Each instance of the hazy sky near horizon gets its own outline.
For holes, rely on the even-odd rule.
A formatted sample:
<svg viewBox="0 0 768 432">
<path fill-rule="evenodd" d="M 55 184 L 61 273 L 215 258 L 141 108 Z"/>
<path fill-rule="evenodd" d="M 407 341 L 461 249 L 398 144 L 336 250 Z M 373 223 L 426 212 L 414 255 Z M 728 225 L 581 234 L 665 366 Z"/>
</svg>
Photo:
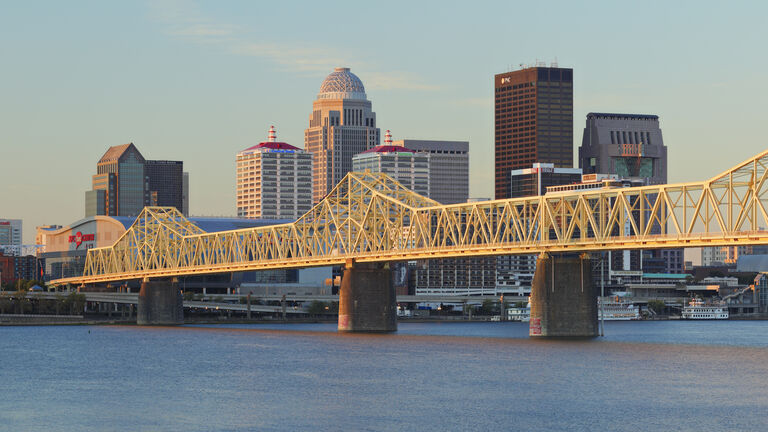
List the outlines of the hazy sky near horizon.
<svg viewBox="0 0 768 432">
<path fill-rule="evenodd" d="M 89 190 L 96 163 L 109 146 L 133 141 L 146 158 L 183 160 L 190 177 L 192 215 L 235 215 L 235 153 L 266 138 L 268 127 L 275 124 L 279 139 L 303 148 L 303 133 L 320 84 L 334 67 L 347 66 L 362 79 L 382 130 L 391 129 L 394 138 L 469 140 L 472 198 L 493 196 L 493 75 L 539 60 L 574 68 L 574 150 L 580 145 L 587 112 L 627 112 L 659 115 L 669 158 L 670 182 L 703 180 L 766 149 L 768 5 L 764 2 L 653 1 L 639 2 L 511 2 L 351 2 L 153 1 L 115 2 L 89 1 L 55 2 L 3 2 L 0 15 L 0 218 L 23 218 L 25 244 L 34 242 L 34 226 L 48 224 L 68 225 L 84 216 L 84 191 Z"/>
</svg>

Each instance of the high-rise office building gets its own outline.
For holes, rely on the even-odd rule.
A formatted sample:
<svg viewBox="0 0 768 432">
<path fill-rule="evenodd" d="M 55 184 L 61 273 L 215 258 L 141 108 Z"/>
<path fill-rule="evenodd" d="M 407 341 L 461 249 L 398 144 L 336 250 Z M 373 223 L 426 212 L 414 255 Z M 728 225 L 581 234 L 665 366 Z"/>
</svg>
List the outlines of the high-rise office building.
<svg viewBox="0 0 768 432">
<path fill-rule="evenodd" d="M 183 181 L 184 174 L 182 161 L 152 160 L 145 161 L 145 173 L 148 189 L 148 203 L 152 206 L 170 206 L 174 207 L 183 213 L 184 206 Z"/>
<path fill-rule="evenodd" d="M 616 174 L 620 179 L 631 180 L 642 185 L 667 183 L 667 149 L 664 143 L 658 115 L 609 113 L 588 113 L 581 146 L 578 153 L 578 164 L 585 174 Z M 665 273 L 683 273 L 683 249 L 663 249 L 662 250 L 630 251 L 612 254 L 611 268 L 619 268 L 625 271 L 629 270 L 651 272 L 655 267 Z M 652 227 L 653 234 L 661 234 L 662 226 Z"/>
<path fill-rule="evenodd" d="M 20 246 L 22 243 L 22 219 L 0 219 L 0 246 L 6 246 L 4 245 L 13 246 L 11 245 Z"/>
<path fill-rule="evenodd" d="M 495 199 L 507 198 L 510 190 L 510 170 L 528 168 L 535 162 L 550 163 L 559 168 L 573 168 L 573 70 L 567 68 L 537 66 L 495 75 Z"/>
<path fill-rule="evenodd" d="M 373 148 L 353 156 L 353 171 L 361 172 L 366 170 L 377 173 L 384 173 L 416 193 L 426 197 L 430 197 L 430 154 L 417 152 L 399 145 L 393 145 L 389 129 L 385 135 L 385 144 Z"/>
<path fill-rule="evenodd" d="M 466 203 L 469 197 L 469 143 L 464 141 L 426 140 L 404 139 L 392 142 L 396 146 L 402 146 L 421 153 L 428 153 L 430 157 L 430 165 L 429 176 L 430 190 L 429 197 L 442 204 Z"/>
<path fill-rule="evenodd" d="M 575 168 L 558 168 L 549 163 L 535 163 L 529 168 L 512 170 L 510 173 L 510 189 L 508 197 L 513 198 L 543 195 L 547 192 L 547 187 L 564 185 L 581 182 L 582 174 L 581 169 Z"/>
<path fill-rule="evenodd" d="M 15 255 L 20 251 L 22 244 L 22 220 L 18 219 L 0 219 L 0 253 L 4 253 L 7 255 Z"/>
<path fill-rule="evenodd" d="M 311 209 L 312 205 L 312 155 L 292 145 L 277 141 L 274 126 L 269 129 L 268 140 L 239 152 L 236 157 L 237 173 L 237 216 L 243 218 L 276 219 L 296 219 Z"/>
<path fill-rule="evenodd" d="M 319 202 L 352 168 L 352 156 L 377 146 L 380 140 L 379 130 L 376 126 L 376 116 L 372 109 L 372 104 L 367 98 L 362 81 L 347 68 L 336 68 L 322 83 L 317 98 L 313 103 L 313 111 L 309 118 L 309 126 L 305 131 L 305 150 L 313 155 L 313 202 Z"/>
<path fill-rule="evenodd" d="M 560 168 L 551 163 L 533 163 L 531 167 L 511 170 L 509 180 L 511 186 L 506 198 L 518 198 L 542 195 L 546 193 L 548 187 L 577 183 L 581 181 L 581 170 L 577 168 Z M 521 295 L 530 295 L 530 289 L 536 266 L 536 255 L 509 255 L 496 257 L 497 292 Z"/>
<path fill-rule="evenodd" d="M 85 211 L 86 217 L 98 215 L 117 216 L 137 216 L 145 206 L 170 206 L 183 209 L 182 191 L 183 161 L 158 161 L 146 160 L 133 143 L 110 147 L 97 164 L 97 174 L 92 177 L 92 190 L 85 193 Z"/>
<path fill-rule="evenodd" d="M 185 216 L 189 216 L 189 173 L 184 171 L 182 182 L 182 212 Z"/>
<path fill-rule="evenodd" d="M 667 182 L 667 149 L 664 144 L 658 115 L 603 113 L 588 113 L 583 134 L 582 144 L 579 150 L 579 166 L 585 174 L 598 173 L 616 174 L 623 178 L 643 178 L 649 184 L 663 184 Z"/>
</svg>

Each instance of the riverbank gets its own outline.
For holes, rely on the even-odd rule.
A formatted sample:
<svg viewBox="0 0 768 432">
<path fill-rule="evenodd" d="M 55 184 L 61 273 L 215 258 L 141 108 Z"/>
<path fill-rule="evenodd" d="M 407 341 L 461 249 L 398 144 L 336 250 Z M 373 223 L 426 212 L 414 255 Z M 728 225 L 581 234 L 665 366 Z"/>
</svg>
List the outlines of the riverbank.
<svg viewBox="0 0 768 432">
<path fill-rule="evenodd" d="M 108 317 L 72 315 L 0 314 L 0 326 L 47 326 L 70 325 L 136 325 L 135 319 L 116 319 Z M 188 325 L 203 324 L 305 324 L 336 323 L 337 317 L 321 318 L 294 318 L 286 320 L 274 319 L 257 319 L 199 318 L 186 316 L 184 324 Z M 399 318 L 397 323 L 439 323 L 443 322 L 458 323 L 480 323 L 493 321 L 490 316 L 481 316 L 470 319 L 465 317 L 433 317 Z M 768 314 L 733 316 L 728 319 L 731 321 L 757 321 L 768 320 Z M 667 316 L 633 321 L 645 321 L 650 322 L 665 321 L 691 321 L 681 319 L 677 316 Z"/>
</svg>

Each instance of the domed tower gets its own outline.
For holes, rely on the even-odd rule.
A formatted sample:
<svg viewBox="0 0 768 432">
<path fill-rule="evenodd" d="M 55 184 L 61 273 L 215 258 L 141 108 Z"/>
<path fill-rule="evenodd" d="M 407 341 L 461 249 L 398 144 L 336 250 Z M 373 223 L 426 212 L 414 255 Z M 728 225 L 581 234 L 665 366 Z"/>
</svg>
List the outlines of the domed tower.
<svg viewBox="0 0 768 432">
<path fill-rule="evenodd" d="M 335 68 L 334 72 L 327 76 L 320 88 L 317 98 L 313 103 L 313 111 L 309 118 L 309 126 L 305 131 L 305 150 L 313 154 L 313 201 L 318 203 L 352 168 L 352 156 L 377 146 L 380 139 L 380 132 L 376 125 L 376 117 L 370 102 L 367 98 L 362 81 L 347 68 Z"/>
</svg>

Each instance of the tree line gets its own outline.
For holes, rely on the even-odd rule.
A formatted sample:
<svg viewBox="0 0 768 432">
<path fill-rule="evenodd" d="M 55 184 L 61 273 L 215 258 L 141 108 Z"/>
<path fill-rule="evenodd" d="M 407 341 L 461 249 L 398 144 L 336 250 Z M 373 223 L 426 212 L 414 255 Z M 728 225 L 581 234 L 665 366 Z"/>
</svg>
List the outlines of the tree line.
<svg viewBox="0 0 768 432">
<path fill-rule="evenodd" d="M 86 298 L 84 294 L 73 292 L 66 295 L 63 293 L 56 293 L 55 298 L 39 298 L 31 294 L 30 289 L 36 285 L 46 291 L 45 283 L 41 281 L 20 279 L 13 283 L 7 283 L 2 285 L 2 291 L 0 291 L 0 314 L 29 314 L 52 315 L 82 315 L 86 301 Z"/>
</svg>

